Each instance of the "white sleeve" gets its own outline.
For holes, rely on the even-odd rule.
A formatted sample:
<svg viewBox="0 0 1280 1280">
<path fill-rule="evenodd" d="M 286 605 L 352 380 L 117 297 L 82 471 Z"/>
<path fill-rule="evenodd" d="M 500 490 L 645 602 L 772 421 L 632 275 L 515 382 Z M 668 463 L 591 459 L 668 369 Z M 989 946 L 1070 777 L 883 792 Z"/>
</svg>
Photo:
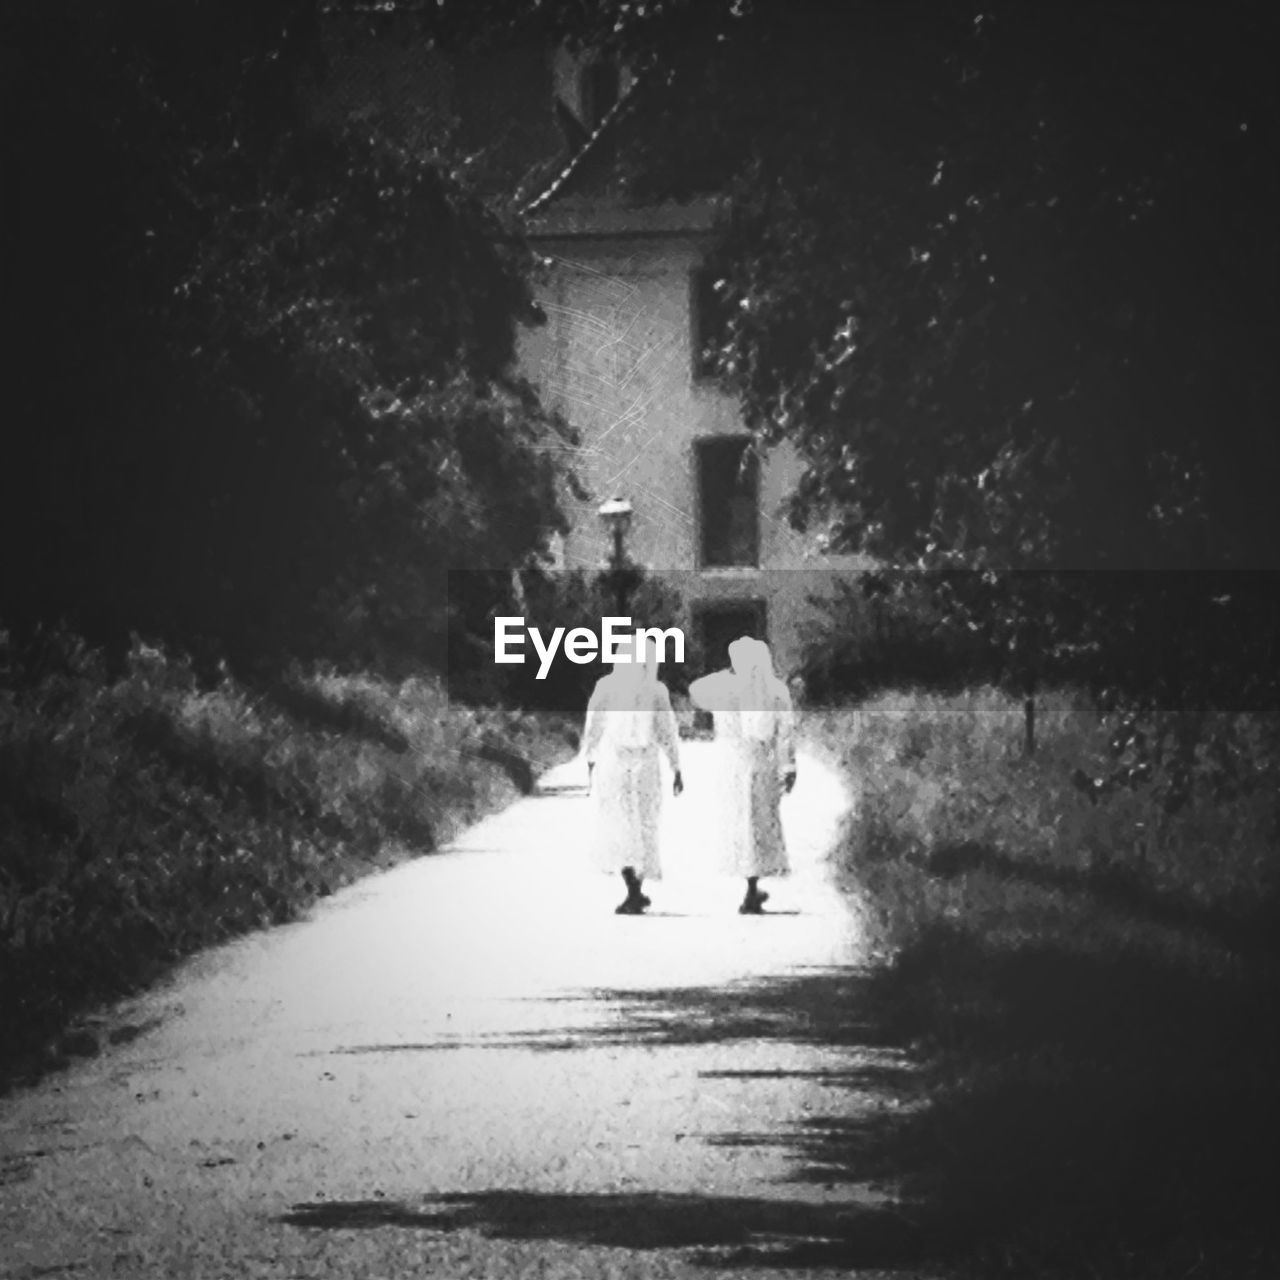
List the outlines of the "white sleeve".
<svg viewBox="0 0 1280 1280">
<path fill-rule="evenodd" d="M 680 773 L 679 742 L 679 726 L 671 702 L 669 692 L 665 685 L 658 683 L 655 701 L 656 735 L 660 748 L 666 756 L 673 772 Z"/>
<path fill-rule="evenodd" d="M 795 721 L 794 706 L 789 692 L 784 685 L 778 684 L 777 689 L 777 740 L 779 760 L 785 772 L 794 772 L 796 768 Z"/>
<path fill-rule="evenodd" d="M 689 687 L 689 696 L 694 705 L 704 710 L 721 712 L 732 709 L 735 705 L 736 679 L 731 671 L 719 671 L 693 681 Z"/>
<path fill-rule="evenodd" d="M 581 753 L 590 765 L 595 762 L 597 752 L 604 734 L 607 696 L 605 677 L 597 682 L 589 701 L 586 713 L 582 741 Z"/>
</svg>

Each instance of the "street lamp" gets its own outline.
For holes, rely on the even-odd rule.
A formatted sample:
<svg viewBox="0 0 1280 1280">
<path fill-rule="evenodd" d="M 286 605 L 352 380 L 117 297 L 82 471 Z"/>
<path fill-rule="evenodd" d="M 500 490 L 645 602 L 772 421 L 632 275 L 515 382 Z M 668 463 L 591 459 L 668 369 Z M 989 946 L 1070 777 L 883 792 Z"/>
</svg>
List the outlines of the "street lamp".
<svg viewBox="0 0 1280 1280">
<path fill-rule="evenodd" d="M 631 525 L 633 510 L 631 504 L 624 499 L 615 497 L 601 504 L 597 512 L 612 538 L 612 550 L 608 564 L 608 568 L 618 616 L 629 616 L 627 605 L 632 590 L 638 585 L 639 571 L 630 561 L 625 551 L 625 537 Z"/>
<path fill-rule="evenodd" d="M 624 539 L 629 529 L 632 517 L 632 505 L 627 501 L 616 497 L 601 504 L 597 512 L 613 538 L 613 550 L 609 567 L 615 569 L 622 567 L 626 562 Z"/>
</svg>

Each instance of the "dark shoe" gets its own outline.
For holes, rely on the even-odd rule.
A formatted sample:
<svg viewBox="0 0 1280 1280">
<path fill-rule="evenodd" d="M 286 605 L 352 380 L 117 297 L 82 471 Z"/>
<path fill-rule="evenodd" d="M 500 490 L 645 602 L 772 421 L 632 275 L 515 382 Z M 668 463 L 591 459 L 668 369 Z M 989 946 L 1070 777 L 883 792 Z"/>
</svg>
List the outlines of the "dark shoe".
<svg viewBox="0 0 1280 1280">
<path fill-rule="evenodd" d="M 630 896 L 614 910 L 616 914 L 642 914 L 647 907 L 651 905 L 651 899 L 646 895 L 641 894 Z"/>
<path fill-rule="evenodd" d="M 739 914 L 763 914 L 763 904 L 769 897 L 768 892 L 758 892 L 753 895 L 749 893 L 739 908 Z"/>
</svg>

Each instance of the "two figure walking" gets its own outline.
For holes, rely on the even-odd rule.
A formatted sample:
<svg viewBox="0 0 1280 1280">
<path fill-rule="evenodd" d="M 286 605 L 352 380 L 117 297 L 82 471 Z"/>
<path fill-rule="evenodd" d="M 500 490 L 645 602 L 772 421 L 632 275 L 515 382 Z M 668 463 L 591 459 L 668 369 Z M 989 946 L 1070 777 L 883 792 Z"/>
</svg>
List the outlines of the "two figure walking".
<svg viewBox="0 0 1280 1280">
<path fill-rule="evenodd" d="M 762 877 L 787 875 L 790 870 L 782 831 L 779 806 L 783 791 L 790 791 L 796 779 L 793 708 L 789 692 L 774 673 L 768 645 L 745 636 L 729 646 L 730 668 L 699 679 L 689 687 L 692 702 L 713 714 L 715 726 L 717 795 L 716 813 L 717 863 L 723 872 L 746 879 L 746 893 L 739 909 L 743 914 L 760 914 L 768 895 L 757 887 Z M 628 894 L 617 910 L 619 914 L 641 914 L 651 902 L 642 889 L 645 879 L 661 879 L 659 836 L 662 802 L 661 757 L 665 756 L 673 776 L 673 794 L 683 792 L 678 729 L 667 688 L 658 680 L 656 657 L 652 644 L 632 662 L 621 662 L 597 684 L 588 705 L 582 748 L 588 764 L 594 813 L 594 857 L 600 869 L 622 875 Z"/>
</svg>

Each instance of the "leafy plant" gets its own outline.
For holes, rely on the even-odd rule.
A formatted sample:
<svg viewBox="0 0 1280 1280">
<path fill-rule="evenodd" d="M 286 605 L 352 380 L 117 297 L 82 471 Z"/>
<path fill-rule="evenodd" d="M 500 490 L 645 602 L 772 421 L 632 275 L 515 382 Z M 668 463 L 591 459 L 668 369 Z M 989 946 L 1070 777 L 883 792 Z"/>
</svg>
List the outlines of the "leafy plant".
<svg viewBox="0 0 1280 1280">
<path fill-rule="evenodd" d="M 450 701 L 436 680 L 409 679 L 398 684 L 366 674 L 295 669 L 286 690 L 256 691 L 227 678 L 208 688 L 187 663 L 137 644 L 122 680 L 106 683 L 101 656 L 65 632 L 49 637 L 43 677 L 0 691 L 0 1021 L 5 1027 L 8 1060 L 87 1006 L 146 981 L 173 959 L 237 933 L 292 918 L 313 901 L 373 868 L 436 848 L 462 825 L 517 794 L 507 769 L 488 761 L 484 747 L 496 741 L 531 774 L 572 752 L 569 727 L 552 717 L 473 709 Z"/>
<path fill-rule="evenodd" d="M 111 2 L 57 14 L 36 7 L 13 15 L 6 40 L 18 53 L 5 89 L 11 114 L 41 125 L 7 132 L 3 166 L 23 198 L 7 207 L 3 273 L 14 312 L 25 317 L 12 349 L 9 413 L 24 425 L 0 478 L 1 608 L 22 638 L 63 618 L 106 650 L 118 672 L 133 631 L 191 652 L 210 679 L 223 658 L 241 671 L 276 675 L 292 659 L 341 661 L 405 674 L 417 661 L 443 658 L 445 567 L 519 564 L 542 553 L 548 533 L 562 524 L 563 449 L 572 434 L 515 369 L 517 332 L 540 321 L 528 281 L 532 263 L 451 149 L 447 128 L 413 135 L 392 110 L 337 124 L 316 108 L 329 58 L 314 0 L 173 6 Z"/>
</svg>

